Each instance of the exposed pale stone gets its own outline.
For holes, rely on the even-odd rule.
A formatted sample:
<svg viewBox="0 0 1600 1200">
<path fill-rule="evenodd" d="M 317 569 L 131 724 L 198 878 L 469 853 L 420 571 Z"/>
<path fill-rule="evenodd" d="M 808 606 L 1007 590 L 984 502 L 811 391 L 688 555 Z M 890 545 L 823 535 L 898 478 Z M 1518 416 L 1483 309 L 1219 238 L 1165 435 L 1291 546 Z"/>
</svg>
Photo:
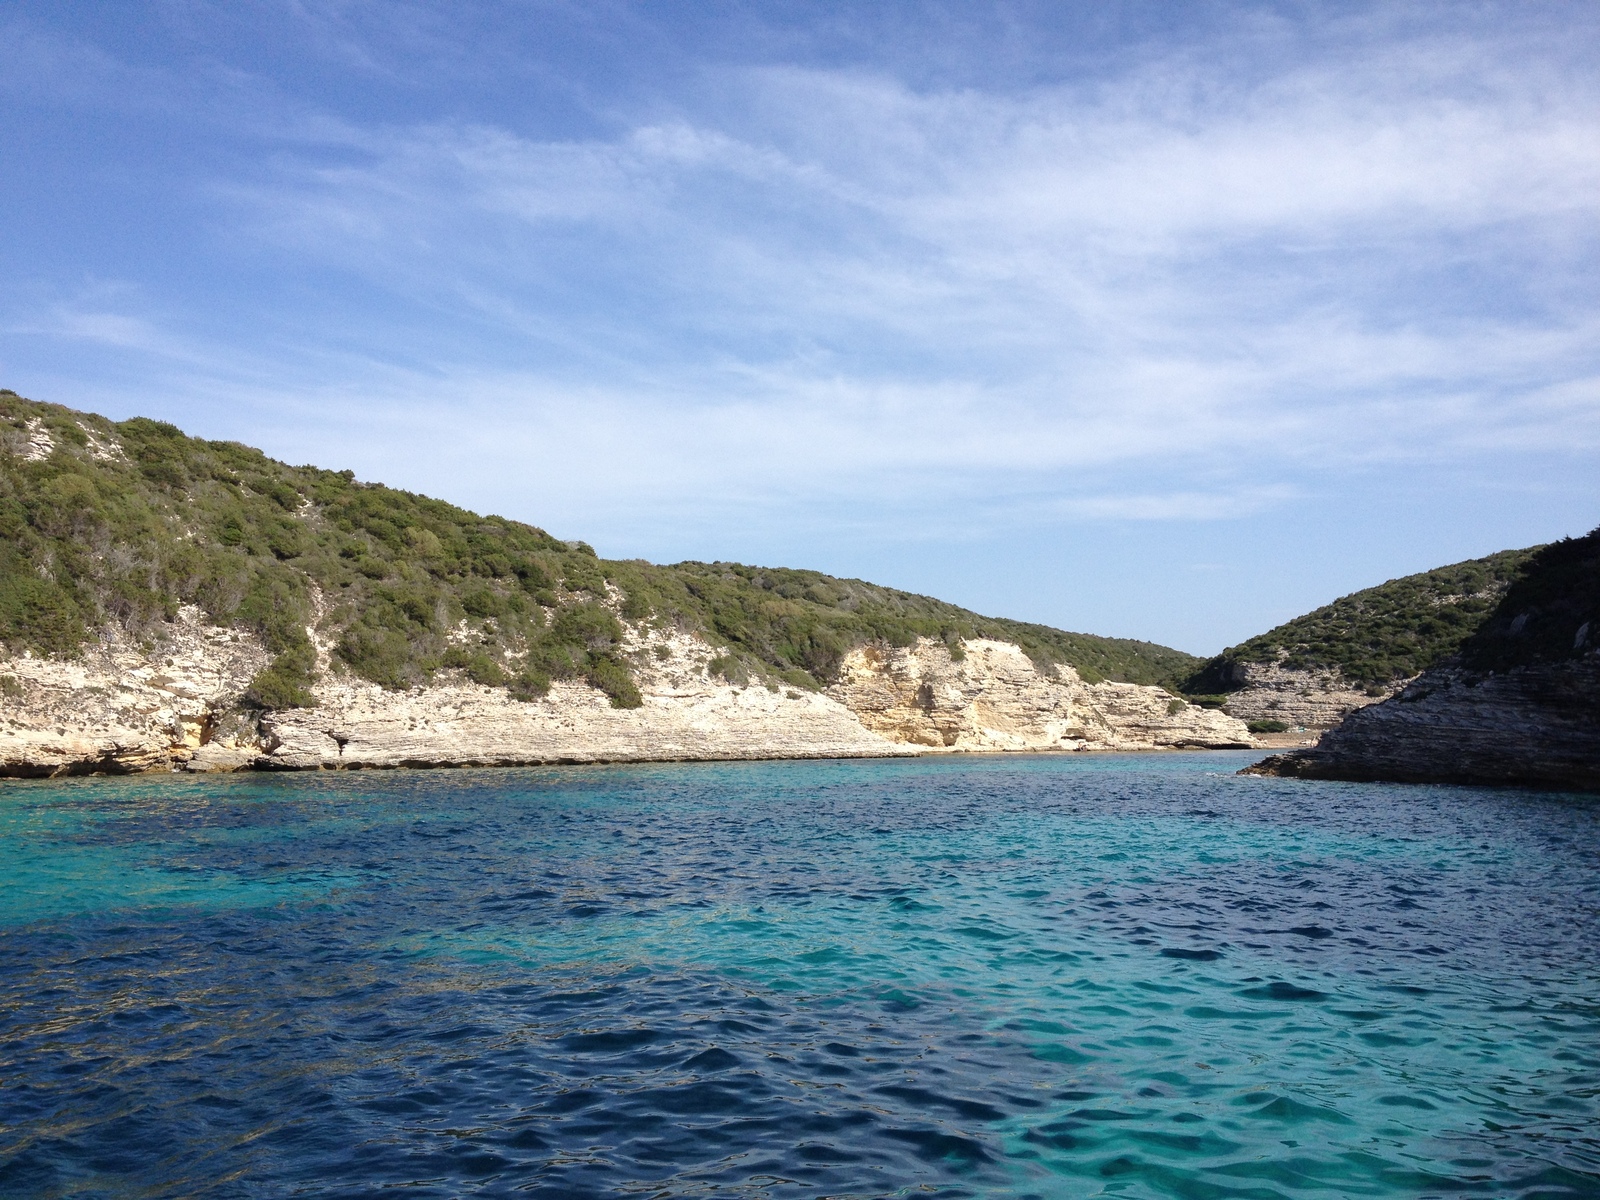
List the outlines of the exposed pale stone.
<svg viewBox="0 0 1600 1200">
<path fill-rule="evenodd" d="M 88 451 L 93 459 L 104 462 L 129 462 L 127 455 L 120 443 L 114 438 L 104 439 L 88 426 L 81 422 L 75 422 L 86 437 Z"/>
<path fill-rule="evenodd" d="M 1279 720 L 1290 726 L 1312 730 L 1323 730 L 1336 725 L 1352 712 L 1378 702 L 1399 691 L 1407 681 L 1398 681 L 1371 694 L 1364 687 L 1347 681 L 1338 670 L 1294 670 L 1275 664 L 1237 663 L 1232 666 L 1233 678 L 1244 686 L 1229 694 L 1225 706 L 1225 712 L 1244 721 Z"/>
<path fill-rule="evenodd" d="M 264 755 L 256 765 L 283 769 L 517 764 L 521 763 L 884 756 L 910 752 L 866 730 L 845 707 L 824 696 L 756 685 L 740 688 L 705 672 L 716 652 L 704 642 L 684 634 L 630 629 L 625 647 L 638 664 L 635 676 L 645 703 L 638 709 L 614 709 L 605 695 L 583 683 L 557 682 L 545 698 L 523 703 L 502 690 L 457 680 L 398 694 L 349 678 L 319 686 L 317 708 L 270 714 L 262 723 Z"/>
<path fill-rule="evenodd" d="M 0 734 L 0 776 L 28 778 L 97 773 L 121 774 L 166 769 L 176 761 L 170 738 L 151 732 L 110 727 L 89 732 L 9 729 Z"/>
<path fill-rule="evenodd" d="M 22 458 L 27 461 L 42 461 L 50 456 L 55 446 L 54 440 L 40 418 L 31 418 L 26 425 L 27 439 L 22 451 Z"/>
<path fill-rule="evenodd" d="M 1252 744 L 1243 723 L 1220 712 L 1182 703 L 1160 688 L 1121 683 L 1086 684 L 1070 666 L 1037 666 L 1014 644 L 982 639 L 963 642 L 964 658 L 954 659 L 945 643 L 921 638 L 914 646 L 898 650 L 865 645 L 846 656 L 838 683 L 827 691 L 851 709 L 864 725 L 892 740 L 940 751 L 1147 749 L 1182 747 L 1247 747 Z"/>
<path fill-rule="evenodd" d="M 261 747 L 253 741 L 243 744 L 226 744 L 217 740 L 197 747 L 183 765 L 188 772 L 207 773 L 222 773 L 254 768 L 263 758 Z"/>
<path fill-rule="evenodd" d="M 0 774 L 12 775 L 165 769 L 180 765 L 217 734 L 216 719 L 236 707 L 251 678 L 270 658 L 257 637 L 204 624 L 198 608 L 184 607 L 175 621 L 163 624 L 143 643 L 113 628 L 76 659 L 40 658 L 24 655 L 0 661 L 0 676 L 10 681 L 0 699 Z"/>
<path fill-rule="evenodd" d="M 139 770 L 333 769 L 572 762 L 890 756 L 939 751 L 1128 749 L 1249 745 L 1242 724 L 1218 712 L 1182 705 L 1160 689 L 1127 684 L 1084 684 L 1071 668 L 1038 669 L 1014 644 L 973 640 L 958 663 L 942 643 L 923 641 L 905 651 L 865 647 L 849 656 L 841 683 L 824 694 L 759 683 L 738 687 L 707 669 L 718 650 L 691 634 L 629 626 L 623 650 L 632 659 L 643 705 L 617 710 L 603 694 L 579 682 L 557 682 L 546 697 L 526 703 L 446 671 L 429 687 L 394 693 L 340 673 L 320 637 L 317 707 L 266 713 L 258 723 L 236 710 L 243 692 L 270 656 L 254 636 L 205 626 L 195 610 L 187 609 L 152 642 L 144 646 L 112 634 L 78 660 L 16 658 L 0 665 L 19 693 L 0 698 L 0 773 L 16 776 Z"/>
</svg>

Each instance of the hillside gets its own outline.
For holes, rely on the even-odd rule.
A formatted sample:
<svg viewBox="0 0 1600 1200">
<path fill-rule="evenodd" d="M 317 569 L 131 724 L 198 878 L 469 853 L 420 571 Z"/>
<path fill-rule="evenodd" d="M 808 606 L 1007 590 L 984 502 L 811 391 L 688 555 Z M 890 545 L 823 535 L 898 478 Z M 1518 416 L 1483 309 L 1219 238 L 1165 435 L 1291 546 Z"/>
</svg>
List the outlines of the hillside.
<svg viewBox="0 0 1600 1200">
<path fill-rule="evenodd" d="M 1499 602 L 1455 656 L 1430 668 L 1395 696 L 1353 713 L 1314 745 L 1270 758 L 1248 769 L 1251 773 L 1330 779 L 1506 785 L 1600 791 L 1600 529 L 1580 538 L 1563 540 L 1531 552 Z"/>
<path fill-rule="evenodd" d="M 252 682 L 248 702 L 267 710 L 310 704 L 317 659 L 306 626 L 335 643 L 334 669 L 396 690 L 424 684 L 446 669 L 526 699 L 543 695 L 556 679 L 585 679 L 623 709 L 640 703 L 618 618 L 700 634 L 723 651 L 711 666 L 728 679 L 756 678 L 811 689 L 833 681 L 849 651 L 868 642 L 904 648 L 923 636 L 941 640 L 959 657 L 963 639 L 987 638 L 1018 643 L 1035 662 L 1069 663 L 1087 680 L 1171 685 L 1201 664 L 1194 656 L 1145 642 L 1097 637 L 980 615 L 930 598 L 810 571 L 689 562 L 668 566 L 600 559 L 586 544 L 559 540 L 538 528 L 315 467 L 290 467 L 244 445 L 191 438 L 167 423 L 141 418 L 118 422 L 0 391 L 0 640 L 9 650 L 71 656 L 112 622 L 136 636 L 195 604 L 211 622 L 258 633 L 274 657 Z"/>
<path fill-rule="evenodd" d="M 1530 551 L 1521 571 L 1490 615 L 1462 645 L 1458 662 L 1468 672 L 1498 672 L 1549 664 L 1560 664 L 1588 654 L 1600 643 L 1600 527 L 1581 538 L 1568 538 Z"/>
<path fill-rule="evenodd" d="M 1250 673 L 1242 668 L 1250 664 L 1271 664 L 1291 672 L 1336 672 L 1344 682 L 1380 695 L 1395 681 L 1410 678 L 1459 651 L 1482 626 L 1540 548 L 1506 551 L 1400 578 L 1348 595 L 1220 653 L 1182 683 L 1189 694 L 1222 693 L 1242 686 Z"/>
</svg>

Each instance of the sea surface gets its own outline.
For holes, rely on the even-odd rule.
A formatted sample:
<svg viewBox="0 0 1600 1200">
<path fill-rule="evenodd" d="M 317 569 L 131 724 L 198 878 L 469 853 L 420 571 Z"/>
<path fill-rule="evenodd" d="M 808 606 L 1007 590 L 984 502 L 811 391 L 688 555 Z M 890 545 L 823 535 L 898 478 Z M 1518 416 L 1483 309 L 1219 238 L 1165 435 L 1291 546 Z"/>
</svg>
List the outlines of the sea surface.
<svg viewBox="0 0 1600 1200">
<path fill-rule="evenodd" d="M 1206 753 L 79 780 L 6 784 L 0 792 L 0 1197 L 536 1196 L 747 1197 L 1600 1197 L 1600 799 L 1512 791 L 1313 783 L 1234 776 L 1251 754 Z"/>
</svg>

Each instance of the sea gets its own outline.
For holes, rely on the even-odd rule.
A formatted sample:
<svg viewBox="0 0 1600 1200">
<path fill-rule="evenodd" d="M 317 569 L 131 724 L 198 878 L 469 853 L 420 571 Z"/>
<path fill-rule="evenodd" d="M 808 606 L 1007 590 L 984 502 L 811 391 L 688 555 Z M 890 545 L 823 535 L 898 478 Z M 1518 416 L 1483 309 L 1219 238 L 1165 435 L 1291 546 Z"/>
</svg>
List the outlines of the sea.
<svg viewBox="0 0 1600 1200">
<path fill-rule="evenodd" d="M 1252 754 L 1208 752 L 81 779 L 6 783 L 0 790 L 0 1197 L 92 1197 L 1227 1197 L 1600 1197 L 1600 798 L 1507 790 L 1304 782 L 1235 775 Z"/>
</svg>

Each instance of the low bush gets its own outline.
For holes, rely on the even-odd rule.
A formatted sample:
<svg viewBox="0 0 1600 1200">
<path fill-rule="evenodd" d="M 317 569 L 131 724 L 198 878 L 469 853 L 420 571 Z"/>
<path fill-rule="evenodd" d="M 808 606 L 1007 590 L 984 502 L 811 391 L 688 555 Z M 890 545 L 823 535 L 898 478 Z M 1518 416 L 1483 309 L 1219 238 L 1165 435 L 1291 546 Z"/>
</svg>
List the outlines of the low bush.
<svg viewBox="0 0 1600 1200">
<path fill-rule="evenodd" d="M 508 682 L 507 688 L 510 694 L 516 699 L 530 702 L 548 695 L 552 681 L 548 673 L 537 669 L 525 669 Z"/>
<path fill-rule="evenodd" d="M 821 684 L 807 671 L 800 668 L 793 668 L 786 670 L 782 670 L 777 673 L 779 678 L 792 685 L 810 691 L 821 691 Z"/>
<path fill-rule="evenodd" d="M 735 686 L 746 686 L 749 681 L 749 672 L 735 655 L 722 655 L 709 660 L 706 670 L 709 676 L 720 676 Z"/>
<path fill-rule="evenodd" d="M 316 700 L 309 687 L 309 681 L 304 675 L 285 668 L 281 662 L 276 662 L 257 673 L 252 680 L 242 702 L 248 707 L 263 709 L 283 709 L 315 706 Z"/>
<path fill-rule="evenodd" d="M 605 656 L 592 656 L 585 677 L 590 683 L 608 696 L 614 708 L 629 709 L 642 707 L 643 699 L 625 664 L 613 658 Z"/>
<path fill-rule="evenodd" d="M 481 649 L 471 650 L 461 647 L 451 647 L 444 656 L 443 666 L 460 669 L 474 682 L 488 686 L 501 686 L 507 683 L 508 677 L 502 666 Z"/>
</svg>

